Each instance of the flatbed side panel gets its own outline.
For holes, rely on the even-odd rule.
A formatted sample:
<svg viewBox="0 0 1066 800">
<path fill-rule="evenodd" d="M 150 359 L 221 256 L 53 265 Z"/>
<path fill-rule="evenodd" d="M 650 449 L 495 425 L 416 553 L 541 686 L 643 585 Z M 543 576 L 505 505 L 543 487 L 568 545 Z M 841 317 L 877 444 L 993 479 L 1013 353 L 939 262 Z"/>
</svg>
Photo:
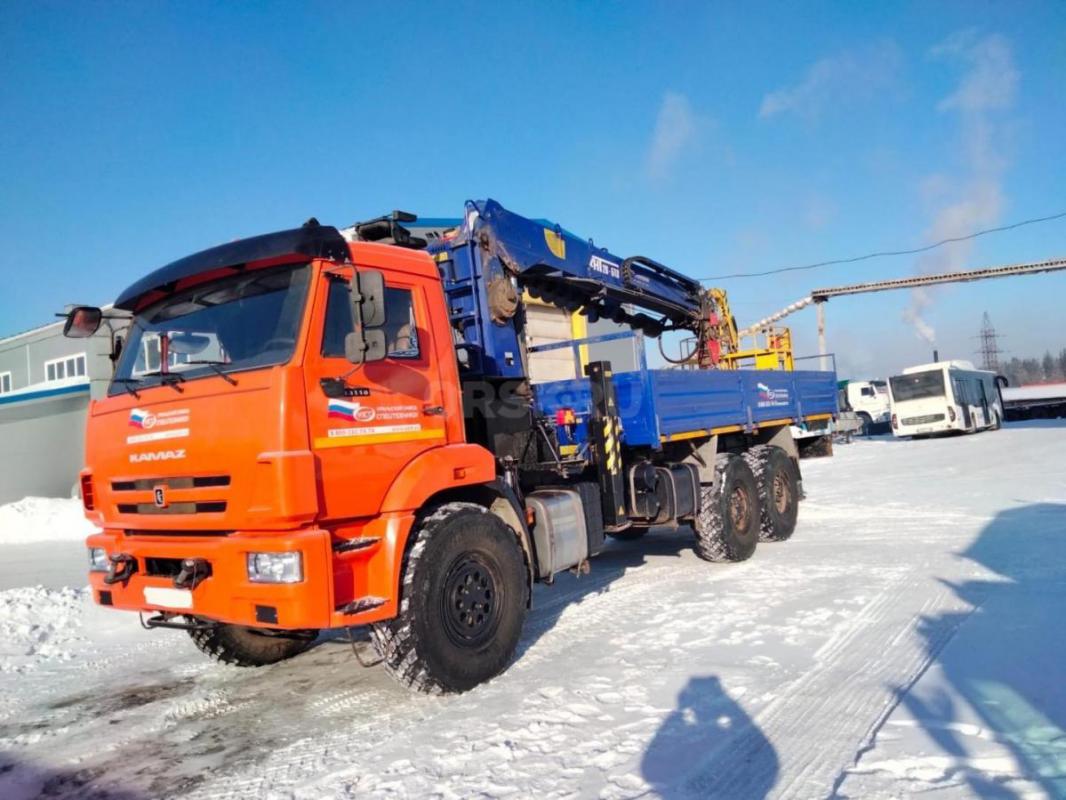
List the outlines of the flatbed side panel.
<svg viewBox="0 0 1066 800">
<path fill-rule="evenodd" d="M 703 371 L 677 370 L 649 370 L 613 374 L 620 414 L 624 429 L 624 445 L 658 447 L 664 437 L 735 426 L 756 427 L 762 423 L 837 413 L 836 377 L 833 372 L 730 370 Z M 542 383 L 534 386 L 539 411 L 550 416 L 559 408 L 572 408 L 581 419 L 591 414 L 591 393 L 586 379 Z M 584 441 L 586 432 L 582 423 L 574 431 L 576 441 Z"/>
<path fill-rule="evenodd" d="M 670 436 L 721 427 L 746 424 L 748 420 L 744 373 L 730 370 L 649 370 L 655 405 L 658 415 L 661 436 Z"/>
<path fill-rule="evenodd" d="M 799 399 L 802 407 L 800 416 L 807 418 L 815 415 L 828 414 L 837 415 L 839 411 L 838 404 L 837 380 L 835 372 L 806 370 L 808 371 L 796 371 L 792 373 L 795 384 L 796 395 Z"/>
</svg>

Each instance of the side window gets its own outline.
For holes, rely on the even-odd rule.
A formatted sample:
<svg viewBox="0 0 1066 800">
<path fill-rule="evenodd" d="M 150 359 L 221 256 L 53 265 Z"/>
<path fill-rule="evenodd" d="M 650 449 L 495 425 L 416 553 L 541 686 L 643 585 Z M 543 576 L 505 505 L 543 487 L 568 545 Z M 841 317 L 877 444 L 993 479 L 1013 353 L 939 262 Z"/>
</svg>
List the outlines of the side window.
<svg viewBox="0 0 1066 800">
<path fill-rule="evenodd" d="M 384 327 L 388 357 L 400 359 L 417 359 L 420 355 L 412 294 L 410 290 L 387 287 L 385 296 L 386 306 L 386 323 Z"/>
<path fill-rule="evenodd" d="M 0 394 L 4 394 L 10 392 L 12 389 L 12 373 L 8 371 L 6 372 L 0 373 Z"/>
<path fill-rule="evenodd" d="M 412 294 L 410 290 L 386 286 L 385 296 L 386 323 L 382 330 L 385 334 L 388 358 L 417 359 L 420 355 Z M 353 324 L 348 297 L 348 283 L 341 281 L 332 281 L 329 288 L 323 334 L 322 355 L 326 357 L 344 357 L 344 337 L 352 330 Z"/>
<path fill-rule="evenodd" d="M 874 397 L 874 391 L 872 387 L 861 387 L 861 395 L 864 397 Z"/>
<path fill-rule="evenodd" d="M 326 357 L 344 357 L 345 353 L 345 335 L 353 329 L 353 323 L 349 301 L 349 288 L 347 282 L 340 280 L 330 280 L 323 336 L 322 355 Z"/>
</svg>

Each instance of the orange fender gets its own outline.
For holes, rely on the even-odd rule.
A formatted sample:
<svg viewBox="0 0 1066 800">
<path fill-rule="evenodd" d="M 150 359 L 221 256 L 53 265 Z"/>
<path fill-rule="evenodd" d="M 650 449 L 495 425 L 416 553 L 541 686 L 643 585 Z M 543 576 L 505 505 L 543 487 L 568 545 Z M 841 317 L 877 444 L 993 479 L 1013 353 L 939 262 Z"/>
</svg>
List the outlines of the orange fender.
<svg viewBox="0 0 1066 800">
<path fill-rule="evenodd" d="M 386 493 L 379 513 L 417 510 L 432 496 L 440 491 L 490 482 L 496 478 L 495 460 L 491 453 L 479 445 L 463 443 L 447 445 L 423 452 L 407 464 L 393 482 Z"/>
</svg>

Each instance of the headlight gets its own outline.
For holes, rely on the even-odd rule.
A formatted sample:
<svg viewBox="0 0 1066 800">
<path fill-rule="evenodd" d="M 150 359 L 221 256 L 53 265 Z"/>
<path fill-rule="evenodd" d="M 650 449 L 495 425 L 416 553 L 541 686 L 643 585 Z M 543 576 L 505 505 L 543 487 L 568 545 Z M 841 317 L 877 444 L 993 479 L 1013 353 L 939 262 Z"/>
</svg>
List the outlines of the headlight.
<svg viewBox="0 0 1066 800">
<path fill-rule="evenodd" d="M 104 548 L 90 547 L 88 551 L 89 566 L 90 572 L 108 572 L 110 569 L 110 560 Z"/>
<path fill-rule="evenodd" d="M 285 552 L 281 553 L 247 553 L 247 572 L 249 580 L 253 582 L 270 583 L 294 583 L 302 581 L 303 577 L 302 568 L 302 555 L 297 552 Z"/>
</svg>

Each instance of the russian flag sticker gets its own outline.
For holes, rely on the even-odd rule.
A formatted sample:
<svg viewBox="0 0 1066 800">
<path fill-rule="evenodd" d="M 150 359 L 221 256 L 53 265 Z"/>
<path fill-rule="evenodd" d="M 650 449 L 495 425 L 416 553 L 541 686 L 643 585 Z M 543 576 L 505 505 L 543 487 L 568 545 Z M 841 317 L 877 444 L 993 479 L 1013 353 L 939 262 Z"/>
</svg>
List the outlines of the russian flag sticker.
<svg viewBox="0 0 1066 800">
<path fill-rule="evenodd" d="M 359 404 L 354 404 L 336 400 L 331 400 L 328 405 L 328 417 L 350 421 L 355 421 L 355 414 L 359 407 Z"/>
</svg>

